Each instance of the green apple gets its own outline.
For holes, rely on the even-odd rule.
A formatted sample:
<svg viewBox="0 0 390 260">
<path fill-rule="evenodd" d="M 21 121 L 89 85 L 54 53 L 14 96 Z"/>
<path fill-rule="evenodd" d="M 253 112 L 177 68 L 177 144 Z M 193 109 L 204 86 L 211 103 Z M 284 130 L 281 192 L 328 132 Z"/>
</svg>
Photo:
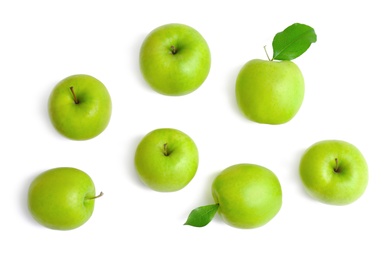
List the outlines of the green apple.
<svg viewBox="0 0 390 260">
<path fill-rule="evenodd" d="M 282 205 L 282 192 L 280 183 L 277 177 L 273 172 L 266 168 L 255 164 L 236 164 L 225 169 L 215 178 L 212 184 L 212 195 L 216 204 L 202 206 L 193 210 L 190 214 L 185 224 L 198 227 L 202 227 L 208 224 L 213 218 L 217 211 L 224 221 L 233 227 L 245 229 L 256 228 L 264 225 L 274 218 L 279 211 Z"/>
<path fill-rule="evenodd" d="M 249 119 L 255 122 L 267 124 L 282 124 L 291 120 L 297 113 L 303 101 L 305 88 L 303 75 L 297 65 L 291 61 L 278 61 L 254 59 L 245 64 L 239 72 L 236 82 L 236 99 L 239 107 L 245 116 Z"/>
<path fill-rule="evenodd" d="M 48 110 L 51 121 L 55 128 L 63 135 L 74 140 L 85 140 L 93 138 L 102 133 L 107 126 L 110 120 L 112 107 L 111 100 L 109 93 L 105 86 L 97 79 L 88 75 L 79 74 L 70 76 L 60 81 L 54 88 L 49 98 Z"/>
<path fill-rule="evenodd" d="M 101 195 L 95 196 L 95 187 L 93 182 L 89 175 L 79 169 L 68 167 L 61 167 L 48 170 L 42 173 L 35 178 L 30 185 L 28 193 L 28 206 L 29 210 L 36 221 L 46 227 L 58 230 L 69 230 L 77 228 L 84 224 L 92 215 L 94 208 L 94 200 Z"/>
<path fill-rule="evenodd" d="M 283 31 L 276 34 L 272 42 L 273 52 L 271 59 L 266 52 L 268 60 L 254 59 L 246 63 L 240 70 L 236 80 L 236 98 L 238 106 L 245 116 L 252 121 L 259 123 L 276 125 L 285 123 L 291 120 L 298 112 L 303 102 L 305 87 L 303 76 L 298 66 L 291 61 L 305 53 L 312 43 L 316 42 L 317 37 L 313 28 L 307 25 L 298 23 L 294 23 Z"/>
<path fill-rule="evenodd" d="M 344 205 L 349 204 L 357 200 L 364 192 L 368 183 L 368 167 L 364 157 L 357 147 L 347 142 L 339 140 L 326 140 L 315 143 L 304 152 L 300 162 L 300 176 L 304 186 L 308 193 L 315 198 L 324 203 L 338 205 Z"/>
<path fill-rule="evenodd" d="M 192 139 L 186 134 L 176 129 L 168 128 L 161 128 L 152 131 L 145 135 L 136 148 L 135 157 L 135 165 L 140 179 L 149 187 L 154 190 L 162 192 L 170 192 L 177 191 L 185 187 L 194 177 L 198 167 L 198 150 L 196 145 Z"/>
<path fill-rule="evenodd" d="M 200 33 L 192 27 L 182 24 L 173 23 L 164 25 L 157 28 L 150 32 L 146 37 L 141 47 L 139 59 L 140 63 L 140 68 L 144 78 L 153 89 L 161 94 L 175 96 L 184 95 L 192 92 L 201 86 L 207 77 L 211 66 L 211 54 L 207 43 Z"/>
<path fill-rule="evenodd" d="M 278 179 L 274 173 L 268 169 L 264 167 L 252 164 L 238 164 L 229 167 L 221 172 L 214 180 L 212 186 L 212 194 L 215 201 L 219 206 L 219 213 L 225 222 L 235 227 L 242 228 L 253 228 L 261 226 L 270 221 L 280 210 L 282 203 L 282 193 L 281 186 Z"/>
</svg>

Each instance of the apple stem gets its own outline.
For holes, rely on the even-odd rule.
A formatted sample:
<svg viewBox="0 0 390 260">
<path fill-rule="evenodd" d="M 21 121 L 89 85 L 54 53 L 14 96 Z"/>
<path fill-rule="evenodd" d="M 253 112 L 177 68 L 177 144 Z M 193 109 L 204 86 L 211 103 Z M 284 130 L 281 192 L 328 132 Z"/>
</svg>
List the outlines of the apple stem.
<svg viewBox="0 0 390 260">
<path fill-rule="evenodd" d="M 90 199 L 93 200 L 91 199 L 96 199 L 103 196 L 103 192 L 100 192 L 100 194 L 95 196 L 91 198 L 87 198 Z"/>
<path fill-rule="evenodd" d="M 165 156 L 168 156 L 169 155 L 168 146 L 167 148 L 167 143 L 165 143 L 163 148 L 163 152 Z"/>
<path fill-rule="evenodd" d="M 338 160 L 339 159 L 335 158 L 335 165 L 334 172 L 338 173 L 339 171 L 339 167 Z"/>
<path fill-rule="evenodd" d="M 73 97 L 75 104 L 79 104 L 79 100 L 78 100 L 76 95 L 75 94 L 73 87 L 72 85 L 70 88 L 70 89 L 73 95 Z"/>
<path fill-rule="evenodd" d="M 174 54 L 178 53 L 177 52 L 177 51 L 176 47 L 172 45 L 170 49 L 171 49 L 171 53 Z"/>
<path fill-rule="evenodd" d="M 265 44 L 264 48 L 266 55 L 269 61 L 270 61 L 274 60 L 270 58 L 267 51 L 266 46 Z"/>
</svg>

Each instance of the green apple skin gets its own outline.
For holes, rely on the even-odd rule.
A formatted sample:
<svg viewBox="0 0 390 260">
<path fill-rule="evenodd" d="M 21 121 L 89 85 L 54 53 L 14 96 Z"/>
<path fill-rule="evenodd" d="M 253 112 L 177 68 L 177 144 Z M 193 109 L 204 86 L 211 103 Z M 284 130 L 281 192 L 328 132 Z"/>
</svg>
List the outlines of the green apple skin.
<svg viewBox="0 0 390 260">
<path fill-rule="evenodd" d="M 150 32 L 146 37 L 141 47 L 139 59 L 140 63 L 140 68 L 144 78 L 153 89 L 159 93 L 166 95 L 175 96 L 185 95 L 194 91 L 201 86 L 208 76 L 211 65 L 211 54 L 207 43 L 200 33 L 188 25 L 174 23 L 164 25 L 157 28 Z"/>
<path fill-rule="evenodd" d="M 152 131 L 145 135 L 138 145 L 135 154 L 135 164 L 139 177 L 147 186 L 156 191 L 165 192 L 170 192 L 177 191 L 183 188 L 192 180 L 196 173 L 199 159 L 197 146 L 191 138 L 186 134 L 179 130 L 171 128 L 161 128 Z"/>
<path fill-rule="evenodd" d="M 112 107 L 110 95 L 106 87 L 97 79 L 91 76 L 83 74 L 79 74 L 70 76 L 60 81 L 53 89 L 49 98 L 49 115 L 52 123 L 59 133 L 70 139 L 77 140 L 85 140 L 93 138 L 102 133 L 107 126 L 110 120 Z M 71 90 L 73 86 L 74 96 Z M 74 100 L 76 96 L 78 103 Z"/>
<path fill-rule="evenodd" d="M 94 208 L 95 187 L 91 178 L 84 172 L 78 169 L 69 167 L 61 167 L 48 170 L 42 173 L 35 178 L 30 185 L 28 193 L 28 208 L 35 220 L 42 225 L 48 228 L 58 230 L 69 230 L 77 228 L 84 224 L 92 215 Z"/>
<path fill-rule="evenodd" d="M 364 192 L 368 184 L 368 168 L 367 163 L 364 157 L 357 147 L 347 142 L 339 140 L 325 140 L 316 143 L 309 147 L 304 153 L 300 162 L 300 177 L 307 192 L 313 197 L 326 204 L 341 205 L 347 205 L 357 200 Z"/>
<path fill-rule="evenodd" d="M 279 211 L 282 205 L 282 191 L 280 183 L 276 175 L 268 169 L 254 164 L 236 164 L 225 169 L 215 178 L 212 184 L 212 195 L 215 201 L 219 206 L 218 212 L 224 221 L 233 227 L 245 229 L 256 228 L 262 226 L 270 221 Z"/>
<path fill-rule="evenodd" d="M 305 88 L 303 75 L 297 65 L 290 61 L 273 61 L 254 59 L 245 64 L 241 69 L 236 80 L 236 100 L 240 109 L 246 117 L 254 122 L 273 125 L 286 123 L 292 119 L 297 113 L 301 106 L 303 101 Z"/>
</svg>

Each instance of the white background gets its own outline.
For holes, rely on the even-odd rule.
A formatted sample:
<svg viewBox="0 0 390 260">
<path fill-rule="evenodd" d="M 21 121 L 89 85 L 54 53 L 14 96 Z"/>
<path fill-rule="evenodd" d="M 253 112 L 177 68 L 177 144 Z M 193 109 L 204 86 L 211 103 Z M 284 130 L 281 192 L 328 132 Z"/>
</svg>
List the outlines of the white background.
<svg viewBox="0 0 390 260">
<path fill-rule="evenodd" d="M 1 245 L 0 259 L 257 259 L 389 259 L 388 241 L 390 229 L 389 196 L 389 110 L 389 20 L 386 1 L 250 1 L 72 1 L 0 1 L 0 120 L 0 186 L 1 211 L 0 232 Z M 236 105 L 234 93 L 236 75 L 245 62 L 255 58 L 267 59 L 262 46 L 267 45 L 270 53 L 273 36 L 295 22 L 308 24 L 315 29 L 319 40 L 304 54 L 295 60 L 305 77 L 306 91 L 303 105 L 293 120 L 283 125 L 273 126 L 254 123 L 244 118 Z M 256 229 L 242 230 L 226 225 L 218 216 L 207 226 L 200 229 L 183 225 L 189 212 L 197 206 L 213 203 L 210 189 L 213 178 L 226 167 L 243 162 L 259 164 L 272 170 L 279 178 L 283 191 L 283 205 L 277 216 L 265 226 Z M 170 97 L 157 94 L 144 81 L 139 70 L 138 57 L 140 46 L 145 36 L 154 28 L 170 22 L 184 23 L 197 29 L 208 42 L 212 56 L 212 66 L 208 78 L 198 90 L 186 96 Z M 304 150 L 313 143 L 325 139 L 341 139 L 355 144 L 365 156 L 369 164 L 370 178 L 367 190 L 359 200 L 348 206 L 331 206 L 317 202 L 304 192 L 298 174 L 299 160 Z M 76 167 L 88 173 L 94 180 L 97 192 L 103 191 L 105 195 L 96 201 L 94 214 L 86 224 L 72 231 L 56 231 L 45 228 L 34 221 L 27 210 L 26 199 L 28 187 L 34 177 L 45 170 L 61 166 Z M 101 135 L 91 140 L 81 142 L 68 140 L 55 131 L 48 118 L 47 99 L 54 85 L 63 78 L 78 73 L 90 74 L 103 82 L 111 93 L 113 112 L 109 126 Z M 200 162 L 197 174 L 190 184 L 182 190 L 174 193 L 161 193 L 150 190 L 138 180 L 133 163 L 134 151 L 141 138 L 150 131 L 162 127 L 172 127 L 183 131 L 193 138 L 199 148 Z"/>
</svg>

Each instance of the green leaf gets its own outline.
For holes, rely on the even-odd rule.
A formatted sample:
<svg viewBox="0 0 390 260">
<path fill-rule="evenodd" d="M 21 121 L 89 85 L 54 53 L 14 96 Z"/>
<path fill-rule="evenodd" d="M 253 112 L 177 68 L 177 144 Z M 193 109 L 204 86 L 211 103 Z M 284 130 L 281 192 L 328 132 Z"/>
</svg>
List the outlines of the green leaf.
<svg viewBox="0 0 390 260">
<path fill-rule="evenodd" d="M 286 28 L 284 31 L 283 31 L 276 34 L 274 38 L 272 43 L 273 49 L 273 60 L 292 60 L 298 57 L 304 53 L 308 49 L 312 43 L 316 42 L 317 38 L 316 34 L 313 28 L 307 25 L 296 23 Z"/>
<path fill-rule="evenodd" d="M 213 205 L 208 205 L 199 207 L 191 211 L 189 215 L 187 220 L 184 225 L 188 225 L 196 227 L 203 227 L 210 223 L 213 218 L 218 210 L 219 206 L 219 204 L 211 204 Z"/>
</svg>

